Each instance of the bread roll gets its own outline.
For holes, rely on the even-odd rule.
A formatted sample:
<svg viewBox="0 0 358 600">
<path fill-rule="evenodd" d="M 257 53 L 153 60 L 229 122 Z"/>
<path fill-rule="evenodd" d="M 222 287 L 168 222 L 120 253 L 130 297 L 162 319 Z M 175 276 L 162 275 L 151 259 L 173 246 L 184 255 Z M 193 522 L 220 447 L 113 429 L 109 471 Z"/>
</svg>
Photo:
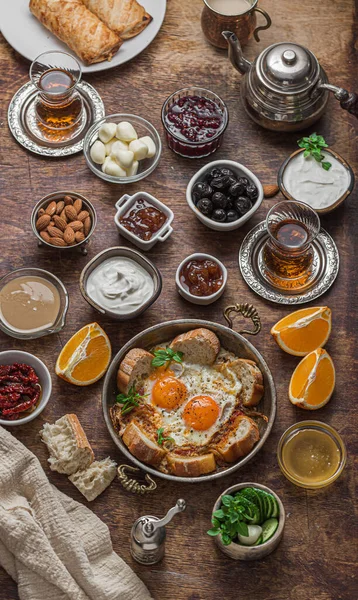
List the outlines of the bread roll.
<svg viewBox="0 0 358 600">
<path fill-rule="evenodd" d="M 84 63 L 91 64 L 111 59 L 118 50 L 122 42 L 119 36 L 106 26 L 94 13 L 87 9 L 82 0 L 30 0 L 29 8 L 33 15 L 49 30 L 61 40 L 69 46 Z"/>
<path fill-rule="evenodd" d="M 145 29 L 152 19 L 152 18 L 140 4 L 135 0 L 83 0 L 86 7 L 96 15 L 113 31 L 124 40 L 135 36 Z"/>
</svg>

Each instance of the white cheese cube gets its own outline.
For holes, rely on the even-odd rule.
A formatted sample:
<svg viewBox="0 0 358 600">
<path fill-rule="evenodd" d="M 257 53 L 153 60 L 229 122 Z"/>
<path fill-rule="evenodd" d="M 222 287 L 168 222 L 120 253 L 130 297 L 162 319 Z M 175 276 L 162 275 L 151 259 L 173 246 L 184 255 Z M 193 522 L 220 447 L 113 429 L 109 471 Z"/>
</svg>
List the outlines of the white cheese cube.
<svg viewBox="0 0 358 600">
<path fill-rule="evenodd" d="M 104 123 L 100 128 L 98 132 L 98 136 L 101 141 L 105 144 L 111 140 L 115 135 L 116 133 L 117 125 L 114 123 Z"/>
<path fill-rule="evenodd" d="M 93 162 L 97 164 L 103 164 L 105 160 L 106 154 L 105 149 L 105 145 L 99 140 L 98 140 L 94 142 L 94 143 L 91 147 L 90 152 L 90 156 Z"/>
<path fill-rule="evenodd" d="M 147 157 L 148 152 L 148 148 L 146 144 L 139 140 L 135 140 L 129 143 L 129 150 L 133 152 L 134 154 L 134 160 L 138 161 L 142 160 Z"/>
<path fill-rule="evenodd" d="M 137 132 L 135 130 L 132 124 L 128 122 L 122 121 L 124 122 L 120 122 L 117 126 L 116 134 L 115 134 L 118 139 L 125 142 L 129 142 L 138 138 Z"/>
<path fill-rule="evenodd" d="M 116 177 L 124 177 L 127 175 L 125 170 L 111 157 L 107 157 L 105 160 L 104 164 L 102 166 L 102 171 L 107 174 Z"/>
<path fill-rule="evenodd" d="M 126 150 L 119 150 L 115 153 L 115 157 L 120 166 L 126 169 L 130 168 L 132 166 L 134 159 L 134 155 L 132 151 Z"/>
<path fill-rule="evenodd" d="M 111 153 L 114 144 L 118 142 L 118 139 L 115 137 L 113 137 L 110 141 L 105 144 L 106 157 L 107 155 L 108 157 Z M 126 147 L 127 149 L 127 144 Z M 122 145 L 122 142 L 121 143 Z"/>
<path fill-rule="evenodd" d="M 113 144 L 111 148 L 111 153 L 112 157 L 115 157 L 116 153 L 121 150 L 124 151 L 128 151 L 129 146 L 128 145 L 127 143 L 121 141 L 116 138 L 113 138 L 116 140 Z"/>
<path fill-rule="evenodd" d="M 139 166 L 139 162 L 138 161 L 134 161 L 132 165 L 126 172 L 128 177 L 136 175 L 138 171 Z"/>
<path fill-rule="evenodd" d="M 156 153 L 156 145 L 153 140 L 150 136 L 145 136 L 141 138 L 140 137 L 138 141 L 145 143 L 148 149 L 147 157 L 150 158 L 154 157 Z"/>
</svg>

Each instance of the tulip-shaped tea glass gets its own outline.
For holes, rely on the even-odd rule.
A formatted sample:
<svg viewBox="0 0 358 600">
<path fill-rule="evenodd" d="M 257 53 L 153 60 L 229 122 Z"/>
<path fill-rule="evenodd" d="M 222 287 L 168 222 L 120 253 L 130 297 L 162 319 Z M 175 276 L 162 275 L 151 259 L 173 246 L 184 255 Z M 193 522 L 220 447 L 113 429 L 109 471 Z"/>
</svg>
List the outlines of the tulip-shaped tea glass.
<svg viewBox="0 0 358 600">
<path fill-rule="evenodd" d="M 289 201 L 282 201 L 272 207 L 267 215 L 266 224 L 268 238 L 263 248 L 263 274 L 267 281 L 278 288 L 293 291 L 300 291 L 312 281 L 314 253 L 312 243 L 320 231 L 320 221 L 316 212 L 307 205 L 301 202 Z"/>
<path fill-rule="evenodd" d="M 68 140 L 78 135 L 83 111 L 83 103 L 82 98 L 76 87 L 81 78 L 81 67 L 77 60 L 68 53 L 54 51 L 42 53 L 34 60 L 30 68 L 30 77 L 32 82 L 39 91 L 35 102 L 35 114 L 40 128 L 45 130 L 46 135 L 55 141 L 63 141 Z"/>
</svg>

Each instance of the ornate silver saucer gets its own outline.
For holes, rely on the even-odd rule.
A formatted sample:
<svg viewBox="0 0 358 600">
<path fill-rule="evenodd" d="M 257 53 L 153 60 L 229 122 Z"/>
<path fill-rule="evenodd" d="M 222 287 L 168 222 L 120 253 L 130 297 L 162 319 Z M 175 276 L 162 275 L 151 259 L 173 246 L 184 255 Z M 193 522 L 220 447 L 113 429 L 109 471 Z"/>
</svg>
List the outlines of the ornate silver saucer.
<svg viewBox="0 0 358 600">
<path fill-rule="evenodd" d="M 247 234 L 242 243 L 239 253 L 239 265 L 243 278 L 252 290 L 264 298 L 272 302 L 282 304 L 302 304 L 316 299 L 328 290 L 336 279 L 339 269 L 339 255 L 337 247 L 330 235 L 322 228 L 312 244 L 314 255 L 312 267 L 312 275 L 308 284 L 305 288 L 295 292 L 291 290 L 283 290 L 272 285 L 264 275 L 263 248 L 268 237 L 265 221 L 262 221 Z"/>
<path fill-rule="evenodd" d="M 82 81 L 78 83 L 76 88 L 82 97 L 84 106 L 83 116 L 76 130 L 76 136 L 62 142 L 54 142 L 50 140 L 40 128 L 37 123 L 34 112 L 34 101 L 38 92 L 32 82 L 28 82 L 17 91 L 10 102 L 8 110 L 8 121 L 11 132 L 17 141 L 28 150 L 39 155 L 53 157 L 65 157 L 80 152 L 83 148 L 83 142 L 85 134 L 94 122 L 104 117 L 105 113 L 104 105 L 101 98 L 96 90 L 88 83 Z"/>
</svg>

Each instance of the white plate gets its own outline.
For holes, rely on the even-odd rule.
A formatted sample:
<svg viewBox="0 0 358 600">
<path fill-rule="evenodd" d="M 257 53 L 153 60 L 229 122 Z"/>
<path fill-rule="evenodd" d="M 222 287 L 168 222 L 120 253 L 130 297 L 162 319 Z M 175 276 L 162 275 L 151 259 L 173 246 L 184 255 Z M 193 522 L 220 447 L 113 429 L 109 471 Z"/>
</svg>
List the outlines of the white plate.
<svg viewBox="0 0 358 600">
<path fill-rule="evenodd" d="M 8 2 L 2 2 L 0 11 L 1 31 L 6 40 L 14 49 L 31 62 L 42 52 L 53 50 L 65 51 L 76 57 L 75 53 L 50 32 L 29 12 L 29 0 L 12 0 Z M 158 33 L 163 22 L 166 10 L 166 0 L 139 0 L 153 19 L 143 32 L 131 39 L 123 42 L 123 44 L 110 62 L 106 61 L 87 66 L 80 61 L 83 73 L 102 71 L 116 67 L 130 60 L 139 54 L 151 43 Z"/>
</svg>

